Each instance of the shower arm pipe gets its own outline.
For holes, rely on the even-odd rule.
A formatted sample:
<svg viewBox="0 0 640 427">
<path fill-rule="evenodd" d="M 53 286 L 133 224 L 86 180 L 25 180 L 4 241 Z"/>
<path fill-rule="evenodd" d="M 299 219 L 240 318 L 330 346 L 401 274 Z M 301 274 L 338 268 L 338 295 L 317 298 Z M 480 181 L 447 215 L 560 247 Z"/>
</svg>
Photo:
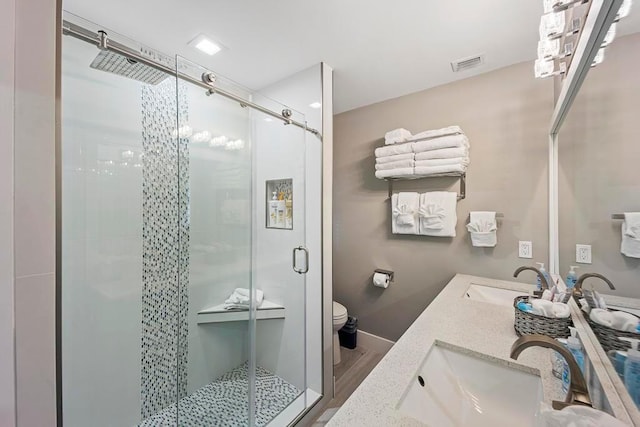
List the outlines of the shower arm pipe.
<svg viewBox="0 0 640 427">
<path fill-rule="evenodd" d="M 101 31 L 95 33 L 69 21 L 63 20 L 63 34 L 71 36 L 88 43 L 96 45 L 99 49 L 112 51 L 123 56 L 133 59 L 150 67 L 170 75 L 174 75 L 183 80 L 207 90 L 207 95 L 218 94 L 224 97 L 232 100 L 238 102 L 241 107 L 249 107 L 282 121 L 287 125 L 293 125 L 301 128 L 315 135 L 322 141 L 322 136 L 318 130 L 307 126 L 306 122 L 304 123 L 296 121 L 290 118 L 291 112 L 289 109 L 285 109 L 280 113 L 275 112 L 267 108 L 244 99 L 228 91 L 214 86 L 214 80 L 211 73 L 204 73 L 201 81 L 176 69 L 143 56 L 134 50 L 116 41 L 108 39 L 106 32 Z"/>
</svg>

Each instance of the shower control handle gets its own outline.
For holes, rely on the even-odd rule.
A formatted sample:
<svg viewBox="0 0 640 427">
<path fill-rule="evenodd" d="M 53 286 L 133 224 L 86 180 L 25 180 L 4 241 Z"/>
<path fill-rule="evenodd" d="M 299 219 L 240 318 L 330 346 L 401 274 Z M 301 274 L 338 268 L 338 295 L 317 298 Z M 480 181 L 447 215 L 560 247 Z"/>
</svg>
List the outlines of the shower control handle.
<svg viewBox="0 0 640 427">
<path fill-rule="evenodd" d="M 309 253 L 307 248 L 303 246 L 300 246 L 293 249 L 292 263 L 293 269 L 296 273 L 300 274 L 304 274 L 308 272 L 309 268 Z M 303 269 L 297 268 L 297 258 L 296 256 L 299 250 L 304 252 L 305 261 L 305 265 Z"/>
</svg>

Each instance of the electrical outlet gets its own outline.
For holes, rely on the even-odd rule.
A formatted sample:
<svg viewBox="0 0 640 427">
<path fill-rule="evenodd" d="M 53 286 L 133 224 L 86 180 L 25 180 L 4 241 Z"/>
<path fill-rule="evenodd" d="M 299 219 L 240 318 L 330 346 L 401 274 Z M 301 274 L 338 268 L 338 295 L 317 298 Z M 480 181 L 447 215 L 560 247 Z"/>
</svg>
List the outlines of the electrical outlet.
<svg viewBox="0 0 640 427">
<path fill-rule="evenodd" d="M 530 259 L 533 258 L 532 249 L 532 242 L 530 241 L 519 241 L 519 258 L 526 258 Z"/>
<path fill-rule="evenodd" d="M 576 244 L 576 262 L 583 264 L 591 264 L 592 260 L 591 245 Z"/>
</svg>

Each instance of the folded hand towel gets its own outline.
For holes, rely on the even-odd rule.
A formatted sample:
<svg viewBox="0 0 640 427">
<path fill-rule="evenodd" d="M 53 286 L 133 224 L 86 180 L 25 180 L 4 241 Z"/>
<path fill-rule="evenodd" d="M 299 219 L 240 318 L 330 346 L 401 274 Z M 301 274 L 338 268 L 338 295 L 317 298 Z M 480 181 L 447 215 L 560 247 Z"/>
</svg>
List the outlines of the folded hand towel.
<svg viewBox="0 0 640 427">
<path fill-rule="evenodd" d="M 469 142 L 466 136 L 462 134 L 458 135 L 454 135 L 421 141 L 413 143 L 413 151 L 416 153 L 435 150 L 439 149 L 452 148 L 469 147 Z"/>
<path fill-rule="evenodd" d="M 415 160 L 443 159 L 456 158 L 468 158 L 469 154 L 469 150 L 468 147 L 458 147 L 454 148 L 446 148 L 428 151 L 420 152 L 415 152 Z"/>
<path fill-rule="evenodd" d="M 378 157 L 392 156 L 395 155 L 411 153 L 413 152 L 413 143 L 406 143 L 402 144 L 396 144 L 375 149 L 375 156 Z"/>
<path fill-rule="evenodd" d="M 570 317 L 570 310 L 568 304 L 567 304 L 560 302 L 554 302 L 552 308 L 552 313 L 554 318 L 566 318 Z"/>
<path fill-rule="evenodd" d="M 418 234 L 418 227 L 417 214 L 419 203 L 419 197 L 418 193 L 410 192 L 400 192 L 400 193 L 392 195 L 391 207 L 392 211 L 392 232 L 395 234 Z"/>
<path fill-rule="evenodd" d="M 415 176 L 428 176 L 444 174 L 461 174 L 466 172 L 466 166 L 459 164 L 453 165 L 445 165 L 428 167 L 420 166 L 421 167 L 415 166 Z"/>
<path fill-rule="evenodd" d="M 394 130 L 390 131 L 385 134 L 385 145 L 389 145 L 406 142 L 413 135 L 409 131 L 403 128 L 399 128 Z"/>
<path fill-rule="evenodd" d="M 429 167 L 447 165 L 454 165 L 458 164 L 466 167 L 469 163 L 469 157 L 459 157 L 457 158 L 439 159 L 417 160 L 415 162 L 415 166 L 422 167 Z"/>
<path fill-rule="evenodd" d="M 414 160 L 414 154 L 412 153 L 405 153 L 407 154 L 392 155 L 390 156 L 376 157 L 376 164 L 390 163 L 393 162 L 404 160 Z"/>
<path fill-rule="evenodd" d="M 640 258 L 640 212 L 628 212 L 624 213 L 625 219 L 622 224 L 622 232 L 621 253 L 627 257 Z"/>
<path fill-rule="evenodd" d="M 553 302 L 547 300 L 541 299 L 531 299 L 530 302 L 533 310 L 535 314 L 541 315 L 547 317 L 554 317 L 553 312 Z"/>
<path fill-rule="evenodd" d="M 227 310 L 231 310 L 240 309 L 245 310 L 250 308 L 250 301 L 251 297 L 250 290 L 245 288 L 236 288 L 227 300 L 225 300 L 223 307 Z M 264 296 L 263 291 L 256 289 L 256 307 L 260 307 L 263 301 Z"/>
<path fill-rule="evenodd" d="M 463 133 L 462 129 L 458 126 L 450 126 L 444 128 L 424 131 L 410 137 L 409 140 L 412 141 L 416 141 L 426 139 L 434 138 L 451 135 L 459 134 Z"/>
<path fill-rule="evenodd" d="M 408 168 L 406 167 L 413 168 L 415 165 L 415 161 L 412 159 L 406 159 L 408 160 L 403 160 L 395 162 L 376 164 L 375 167 L 376 170 L 384 170 L 391 169 Z"/>
<path fill-rule="evenodd" d="M 400 168 L 384 170 L 377 170 L 375 173 L 376 178 L 380 179 L 398 177 L 412 177 L 414 174 L 414 168 L 409 167 L 407 168 Z"/>
<path fill-rule="evenodd" d="M 457 194 L 453 192 L 429 192 L 420 195 L 420 215 L 419 234 L 424 235 L 440 237 L 455 237 L 456 233 L 455 229 L 457 222 L 456 207 L 457 209 Z"/>
<path fill-rule="evenodd" d="M 497 213 L 486 211 L 474 211 L 470 213 L 470 221 L 467 225 L 467 229 L 471 235 L 472 245 L 475 247 L 495 247 L 497 243 L 497 225 L 495 217 Z"/>
</svg>

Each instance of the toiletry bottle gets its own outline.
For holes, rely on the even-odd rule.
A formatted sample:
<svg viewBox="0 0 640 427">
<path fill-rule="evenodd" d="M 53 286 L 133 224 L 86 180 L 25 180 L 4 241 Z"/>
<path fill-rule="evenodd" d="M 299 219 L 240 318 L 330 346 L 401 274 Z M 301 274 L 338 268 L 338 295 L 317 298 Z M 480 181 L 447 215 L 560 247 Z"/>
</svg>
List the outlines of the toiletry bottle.
<svg viewBox="0 0 640 427">
<path fill-rule="evenodd" d="M 570 269 L 567 275 L 566 281 L 567 291 L 572 292 L 578 278 L 575 269 L 580 267 L 574 266 L 570 266 Z"/>
<path fill-rule="evenodd" d="M 278 195 L 277 202 L 277 216 L 276 223 L 278 228 L 284 228 L 286 223 L 285 218 L 286 205 L 284 199 L 284 195 L 281 191 Z"/>
<path fill-rule="evenodd" d="M 624 382 L 629 394 L 637 406 L 640 405 L 640 352 L 638 349 L 638 345 L 640 340 L 631 338 L 621 337 L 620 339 L 628 342 L 631 344 L 631 348 L 627 353 L 627 358 L 624 367 Z"/>
<path fill-rule="evenodd" d="M 272 193 L 272 198 L 269 202 L 269 226 L 271 227 L 275 227 L 277 222 L 277 210 L 278 206 L 277 193 L 278 192 L 274 191 Z"/>
<path fill-rule="evenodd" d="M 547 284 L 552 284 L 552 281 L 550 277 L 546 271 L 544 267 L 544 263 L 538 262 L 537 263 L 540 271 L 547 280 Z M 540 278 L 538 275 L 536 285 L 538 290 L 539 292 L 542 288 L 542 283 Z"/>
<path fill-rule="evenodd" d="M 564 366 L 565 361 L 563 356 L 553 349 L 551 352 L 552 372 L 555 377 L 561 379 L 563 374 Z M 567 347 L 567 340 L 564 338 L 557 338 L 556 340 L 562 344 L 563 346 Z"/>
<path fill-rule="evenodd" d="M 581 371 L 584 373 L 584 356 L 581 343 L 577 336 L 577 332 L 575 328 L 570 327 L 571 336 L 567 340 L 567 349 L 571 352 Z M 563 382 L 562 384 L 562 388 L 565 393 L 568 391 L 570 383 L 570 373 L 568 365 L 565 360 L 562 378 Z"/>
</svg>

